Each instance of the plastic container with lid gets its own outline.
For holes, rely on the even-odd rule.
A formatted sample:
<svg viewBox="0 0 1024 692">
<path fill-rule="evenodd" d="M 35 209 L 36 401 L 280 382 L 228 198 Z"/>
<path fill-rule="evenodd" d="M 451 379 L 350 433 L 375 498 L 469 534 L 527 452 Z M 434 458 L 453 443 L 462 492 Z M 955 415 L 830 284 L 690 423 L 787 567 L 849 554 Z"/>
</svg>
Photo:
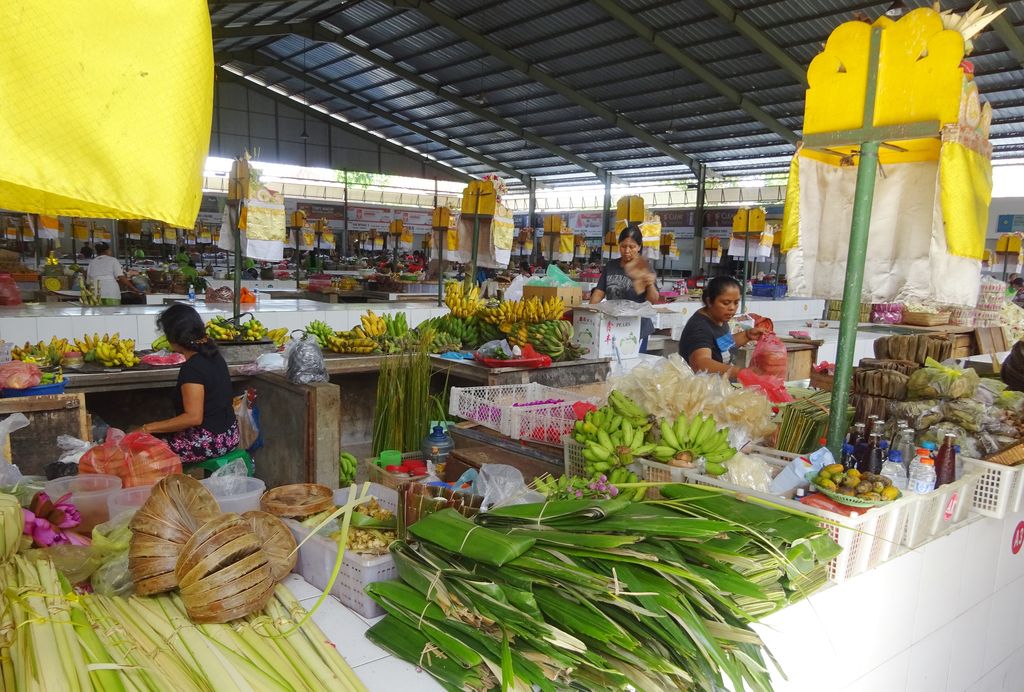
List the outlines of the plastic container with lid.
<svg viewBox="0 0 1024 692">
<path fill-rule="evenodd" d="M 379 455 L 376 461 L 377 465 L 385 468 L 388 466 L 397 466 L 402 464 L 402 453 L 397 450 L 382 450 Z"/>
<path fill-rule="evenodd" d="M 109 517 L 108 502 L 109 496 L 122 488 L 122 480 L 118 476 L 103 474 L 80 474 L 78 475 L 55 479 L 44 484 L 44 491 L 54 501 L 71 492 L 71 501 L 79 511 L 82 522 L 74 529 L 77 533 L 88 535 L 94 526 L 107 521 Z"/>
<path fill-rule="evenodd" d="M 222 512 L 229 513 L 242 513 L 248 511 L 259 510 L 260 498 L 267 488 L 263 480 L 244 476 L 209 477 L 201 481 L 213 494 Z"/>
<path fill-rule="evenodd" d="M 444 463 L 448 455 L 454 447 L 454 442 L 441 425 L 435 425 L 431 433 L 423 439 L 422 451 L 425 458 L 431 461 L 436 465 Z"/>
<path fill-rule="evenodd" d="M 148 499 L 152 490 L 152 485 L 129 487 L 110 493 L 107 502 L 109 518 L 116 518 L 120 513 L 128 511 L 133 512 L 141 507 Z"/>
</svg>

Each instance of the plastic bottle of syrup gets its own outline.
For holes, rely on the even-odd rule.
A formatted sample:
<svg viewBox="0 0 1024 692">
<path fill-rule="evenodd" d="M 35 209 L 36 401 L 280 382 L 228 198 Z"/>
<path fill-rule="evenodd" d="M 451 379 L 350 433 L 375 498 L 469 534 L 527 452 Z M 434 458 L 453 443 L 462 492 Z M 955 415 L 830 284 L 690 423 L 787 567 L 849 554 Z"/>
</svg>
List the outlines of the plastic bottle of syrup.
<svg viewBox="0 0 1024 692">
<path fill-rule="evenodd" d="M 869 437 L 866 432 L 864 424 L 858 424 L 858 439 L 854 446 L 853 454 L 857 468 L 863 472 L 867 457 L 869 442 Z"/>
<path fill-rule="evenodd" d="M 882 476 L 887 477 L 892 481 L 893 485 L 903 492 L 907 491 L 908 481 L 908 476 L 902 462 L 902 453 L 895 449 L 889 452 L 888 459 L 884 462 L 881 473 Z"/>
<path fill-rule="evenodd" d="M 913 469 L 909 477 L 908 484 L 908 491 L 920 494 L 925 494 L 930 492 L 935 489 L 936 476 L 934 466 L 934 462 L 927 449 L 918 449 L 918 463 Z"/>
<path fill-rule="evenodd" d="M 956 465 L 955 436 L 952 434 L 946 434 L 942 443 L 935 455 L 934 467 L 936 478 L 935 486 L 938 487 L 956 481 Z"/>
<path fill-rule="evenodd" d="M 848 470 L 856 467 L 856 460 L 853 455 L 854 447 L 848 443 L 842 446 L 841 455 L 841 462 L 845 469 Z"/>
<path fill-rule="evenodd" d="M 882 466 L 882 454 L 879 442 L 879 436 L 876 434 L 871 434 L 863 452 L 857 461 L 857 468 L 863 474 L 868 473 L 879 474 Z"/>
</svg>

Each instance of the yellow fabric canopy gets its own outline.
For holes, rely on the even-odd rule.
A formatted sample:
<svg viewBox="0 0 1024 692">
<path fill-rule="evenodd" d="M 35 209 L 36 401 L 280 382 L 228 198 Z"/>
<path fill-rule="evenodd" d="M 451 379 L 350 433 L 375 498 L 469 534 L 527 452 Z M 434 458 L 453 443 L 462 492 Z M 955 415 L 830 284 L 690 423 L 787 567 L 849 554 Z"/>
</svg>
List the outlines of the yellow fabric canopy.
<svg viewBox="0 0 1024 692">
<path fill-rule="evenodd" d="M 4 15 L 4 45 L 0 59 L 0 207 L 33 213 L 101 218 L 152 218 L 185 228 L 194 226 L 201 199 L 203 166 L 208 153 L 212 108 L 214 66 L 209 12 L 205 0 L 146 1 L 129 3 L 118 0 L 51 0 L 47 2 L 7 0 Z"/>
</svg>

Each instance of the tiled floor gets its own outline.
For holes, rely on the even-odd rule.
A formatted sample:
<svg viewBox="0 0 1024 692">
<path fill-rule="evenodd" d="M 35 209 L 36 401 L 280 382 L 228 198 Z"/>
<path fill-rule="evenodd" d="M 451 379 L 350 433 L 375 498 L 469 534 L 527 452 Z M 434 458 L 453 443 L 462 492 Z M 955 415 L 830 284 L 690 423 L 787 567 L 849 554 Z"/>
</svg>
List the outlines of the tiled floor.
<svg viewBox="0 0 1024 692">
<path fill-rule="evenodd" d="M 378 619 L 370 620 L 363 618 L 329 595 L 313 614 L 313 619 L 331 641 L 371 692 L 394 692 L 398 690 L 414 690 L 418 692 L 430 692 L 443 689 L 430 675 L 419 670 L 414 666 L 398 659 L 367 640 L 363 633 Z M 284 583 L 306 609 L 312 609 L 321 593 L 296 574 L 291 574 Z"/>
</svg>

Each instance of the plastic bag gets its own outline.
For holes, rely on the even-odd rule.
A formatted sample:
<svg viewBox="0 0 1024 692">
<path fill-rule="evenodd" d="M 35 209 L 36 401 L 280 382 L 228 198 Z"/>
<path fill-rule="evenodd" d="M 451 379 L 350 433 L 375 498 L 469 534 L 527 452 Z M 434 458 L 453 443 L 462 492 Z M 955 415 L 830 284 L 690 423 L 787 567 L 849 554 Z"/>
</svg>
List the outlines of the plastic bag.
<svg viewBox="0 0 1024 692">
<path fill-rule="evenodd" d="M 928 357 L 925 362 L 925 366 L 912 374 L 907 385 L 909 399 L 929 399 L 944 398 L 951 399 L 973 397 L 979 384 L 979 376 L 975 370 L 962 368 L 954 363 L 941 364 Z"/>
<path fill-rule="evenodd" d="M 74 585 L 88 580 L 101 563 L 100 557 L 95 554 L 91 546 L 60 543 L 46 547 L 29 550 L 24 553 L 25 557 L 31 560 L 45 558 L 51 560 L 56 568 Z"/>
<path fill-rule="evenodd" d="M 113 596 L 126 597 L 134 593 L 134 583 L 128 568 L 129 560 L 128 552 L 125 551 L 106 561 L 96 569 L 91 578 L 91 584 L 94 592 L 104 596 Z"/>
<path fill-rule="evenodd" d="M 14 360 L 0 365 L 0 389 L 25 389 L 39 385 L 42 377 L 41 370 L 37 364 Z"/>
<path fill-rule="evenodd" d="M 499 464 L 484 464 L 480 470 L 476 485 L 476 492 L 484 497 L 481 507 L 482 512 L 504 506 L 542 502 L 546 501 L 544 495 L 532 490 L 526 485 L 521 471 L 513 466 Z"/>
<path fill-rule="evenodd" d="M 22 299 L 17 285 L 14 281 L 10 274 L 0 274 L 0 305 L 10 306 L 22 305 Z"/>
<path fill-rule="evenodd" d="M 945 435 L 950 434 L 954 435 L 959 443 L 968 437 L 967 431 L 962 427 L 952 422 L 944 421 L 930 427 L 915 438 L 918 445 L 922 445 L 927 442 L 931 442 L 939 446 L 944 440 Z"/>
<path fill-rule="evenodd" d="M 780 403 L 793 402 L 793 398 L 786 389 L 783 379 L 766 375 L 761 375 L 748 368 L 744 368 L 738 374 L 737 379 L 744 387 L 758 389 L 764 392 L 767 397 L 774 403 Z"/>
<path fill-rule="evenodd" d="M 6 457 L 6 451 L 8 448 L 8 439 L 11 433 L 26 427 L 31 423 L 23 413 L 14 413 L 0 421 L 0 464 L 11 464 L 12 460 Z"/>
<path fill-rule="evenodd" d="M 503 294 L 503 299 L 511 301 L 518 301 L 522 299 L 523 295 L 523 287 L 527 284 L 528 278 L 522 275 L 518 275 L 512 280 L 510 284 L 505 290 Z"/>
<path fill-rule="evenodd" d="M 1007 390 L 1007 385 L 1001 381 L 987 377 L 980 379 L 978 386 L 973 397 L 976 400 L 987 405 L 994 405 L 1002 393 Z"/>
<path fill-rule="evenodd" d="M 284 354 L 280 353 L 263 353 L 254 362 L 244 365 L 240 369 L 243 374 L 251 375 L 263 372 L 271 372 L 284 373 L 287 369 L 287 360 Z"/>
<path fill-rule="evenodd" d="M 943 414 L 940 401 L 935 399 L 928 399 L 905 402 L 898 402 L 893 405 L 892 416 L 905 421 L 913 428 L 918 431 L 926 429 L 940 422 L 943 418 Z"/>
<path fill-rule="evenodd" d="M 785 380 L 788 374 L 788 354 L 785 344 L 773 333 L 767 333 L 760 338 L 755 345 L 751 361 L 750 367 L 755 373 Z"/>
<path fill-rule="evenodd" d="M 94 527 L 91 533 L 93 550 L 100 556 L 111 555 L 129 550 L 130 541 L 132 534 L 130 527 L 130 523 L 133 517 L 133 512 L 122 512 L 117 516 Z"/>
<path fill-rule="evenodd" d="M 738 452 L 728 462 L 724 479 L 731 483 L 760 492 L 768 492 L 771 486 L 772 477 L 769 471 L 768 463 L 758 456 L 748 455 Z"/>
<path fill-rule="evenodd" d="M 574 286 L 578 283 L 567 275 L 554 264 L 549 264 L 543 277 L 536 277 L 529 280 L 526 285 L 537 286 Z"/>
<path fill-rule="evenodd" d="M 211 491 L 216 490 L 216 495 L 233 495 L 240 494 L 245 491 L 245 480 L 248 476 L 248 468 L 244 460 L 236 459 L 213 472 L 206 482 Z"/>
<path fill-rule="evenodd" d="M 942 409 L 944 417 L 947 422 L 955 424 L 968 431 L 976 432 L 981 429 L 983 420 L 986 415 L 986 406 L 973 399 L 951 399 L 943 402 Z"/>
<path fill-rule="evenodd" d="M 115 475 L 121 478 L 125 488 L 153 484 L 166 476 L 181 473 L 182 467 L 180 459 L 165 442 L 147 433 L 138 431 L 127 434 L 117 428 L 110 428 L 103 444 L 92 447 L 81 458 L 79 465 L 81 473 L 102 473 Z"/>
<path fill-rule="evenodd" d="M 259 439 L 260 431 L 253 413 L 253 404 L 249 399 L 255 397 L 255 393 L 247 389 L 245 393 L 233 398 L 233 407 L 239 429 L 239 448 L 247 450 L 253 447 Z"/>
<path fill-rule="evenodd" d="M 297 384 L 307 384 L 330 381 L 325 366 L 322 350 L 316 340 L 307 336 L 290 343 L 286 354 L 287 360 L 287 379 L 291 382 Z"/>
<path fill-rule="evenodd" d="M 59 435 L 56 441 L 58 447 L 62 450 L 62 455 L 56 460 L 60 463 L 66 463 L 79 464 L 82 456 L 93 446 L 91 442 L 82 440 L 69 435 Z"/>
</svg>

